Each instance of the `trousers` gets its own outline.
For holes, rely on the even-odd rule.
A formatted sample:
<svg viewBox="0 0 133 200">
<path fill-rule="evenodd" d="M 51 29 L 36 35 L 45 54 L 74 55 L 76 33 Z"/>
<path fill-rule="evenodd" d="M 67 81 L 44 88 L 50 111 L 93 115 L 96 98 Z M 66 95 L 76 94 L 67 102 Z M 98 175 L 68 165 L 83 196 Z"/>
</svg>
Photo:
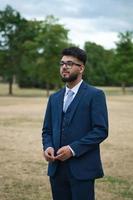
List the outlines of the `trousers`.
<svg viewBox="0 0 133 200">
<path fill-rule="evenodd" d="M 94 184 L 95 180 L 79 180 L 75 179 L 71 173 L 68 163 L 66 161 L 64 162 L 60 162 L 56 174 L 52 177 L 50 177 L 50 181 L 52 193 L 53 200 L 91 200 L 95 200 L 94 188 Z"/>
</svg>

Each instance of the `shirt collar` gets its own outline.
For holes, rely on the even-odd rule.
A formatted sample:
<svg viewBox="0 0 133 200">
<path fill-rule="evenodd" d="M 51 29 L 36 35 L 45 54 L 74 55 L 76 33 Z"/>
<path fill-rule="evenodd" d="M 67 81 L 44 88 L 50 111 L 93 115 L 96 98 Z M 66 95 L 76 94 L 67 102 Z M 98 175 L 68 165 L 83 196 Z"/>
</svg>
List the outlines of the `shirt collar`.
<svg viewBox="0 0 133 200">
<path fill-rule="evenodd" d="M 75 94 L 77 94 L 78 90 L 80 86 L 83 81 L 81 78 L 81 81 L 76 85 L 72 88 L 71 89 L 74 93 Z M 67 95 L 68 91 L 69 90 L 70 90 L 70 88 L 68 88 L 66 85 L 66 90 L 65 95 Z"/>
</svg>

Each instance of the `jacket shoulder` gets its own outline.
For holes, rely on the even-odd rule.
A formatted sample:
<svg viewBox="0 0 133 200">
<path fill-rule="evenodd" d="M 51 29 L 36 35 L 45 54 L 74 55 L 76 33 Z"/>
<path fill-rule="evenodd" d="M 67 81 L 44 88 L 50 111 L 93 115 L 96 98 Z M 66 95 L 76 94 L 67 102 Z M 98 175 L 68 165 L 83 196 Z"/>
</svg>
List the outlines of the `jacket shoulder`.
<svg viewBox="0 0 133 200">
<path fill-rule="evenodd" d="M 88 92 L 93 94 L 102 93 L 104 94 L 103 90 L 102 90 L 98 88 L 93 86 L 86 83 L 84 83 L 86 88 L 87 88 Z"/>
<path fill-rule="evenodd" d="M 61 88 L 61 89 L 56 92 L 55 92 L 48 97 L 51 98 L 55 98 L 59 96 L 63 93 L 64 93 L 65 89 L 66 88 Z"/>
</svg>

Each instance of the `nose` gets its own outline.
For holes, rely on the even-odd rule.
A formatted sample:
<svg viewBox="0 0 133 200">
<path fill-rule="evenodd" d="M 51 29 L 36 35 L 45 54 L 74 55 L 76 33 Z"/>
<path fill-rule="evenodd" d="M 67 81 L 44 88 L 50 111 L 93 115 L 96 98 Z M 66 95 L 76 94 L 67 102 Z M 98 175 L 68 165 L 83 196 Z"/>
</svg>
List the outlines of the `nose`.
<svg viewBox="0 0 133 200">
<path fill-rule="evenodd" d="M 66 67 L 67 63 L 68 62 L 63 61 L 62 63 L 63 67 L 65 65 Z"/>
<path fill-rule="evenodd" d="M 67 68 L 67 63 L 63 63 L 62 66 L 62 68 Z"/>
</svg>

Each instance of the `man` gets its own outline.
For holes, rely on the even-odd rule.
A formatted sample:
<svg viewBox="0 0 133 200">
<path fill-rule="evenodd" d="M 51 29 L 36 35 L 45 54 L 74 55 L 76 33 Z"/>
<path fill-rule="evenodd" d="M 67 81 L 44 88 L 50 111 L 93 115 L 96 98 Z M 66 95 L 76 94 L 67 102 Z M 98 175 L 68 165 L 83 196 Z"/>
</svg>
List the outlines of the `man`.
<svg viewBox="0 0 133 200">
<path fill-rule="evenodd" d="M 66 82 L 66 87 L 50 96 L 47 107 L 42 132 L 42 139 L 45 159 L 49 162 L 48 171 L 50 178 L 53 200 L 94 200 L 94 183 L 96 178 L 103 177 L 103 171 L 100 156 L 100 149 L 99 145 L 108 135 L 108 122 L 107 111 L 104 93 L 100 90 L 93 87 L 85 83 L 82 79 L 86 61 L 86 55 L 85 51 L 77 47 L 71 47 L 63 50 L 60 65 L 60 74 L 63 81 Z"/>
</svg>

